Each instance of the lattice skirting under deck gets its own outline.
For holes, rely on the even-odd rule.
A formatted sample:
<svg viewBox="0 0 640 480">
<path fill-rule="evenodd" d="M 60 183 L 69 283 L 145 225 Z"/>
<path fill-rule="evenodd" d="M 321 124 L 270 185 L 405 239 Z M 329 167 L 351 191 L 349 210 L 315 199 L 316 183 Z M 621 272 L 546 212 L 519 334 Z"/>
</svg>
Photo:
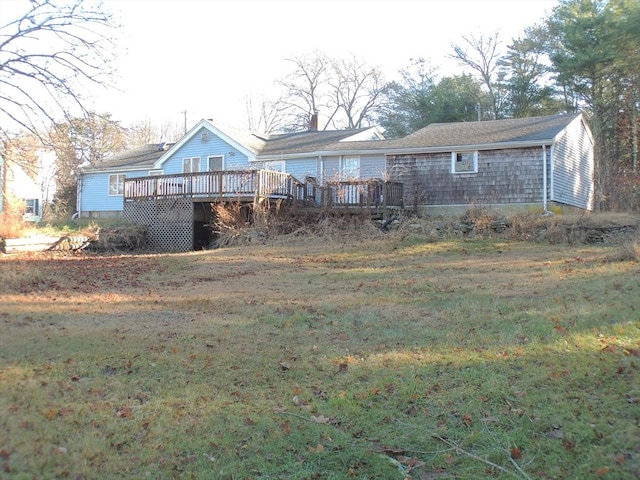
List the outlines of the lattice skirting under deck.
<svg viewBox="0 0 640 480">
<path fill-rule="evenodd" d="M 142 200 L 130 202 L 125 202 L 123 214 L 125 220 L 138 225 L 144 225 L 148 227 L 148 246 L 154 250 L 173 252 L 184 251 L 191 251 L 193 247 L 194 230 L 193 213 L 193 204 L 189 199 L 178 198 L 174 199 L 150 200 Z"/>
</svg>

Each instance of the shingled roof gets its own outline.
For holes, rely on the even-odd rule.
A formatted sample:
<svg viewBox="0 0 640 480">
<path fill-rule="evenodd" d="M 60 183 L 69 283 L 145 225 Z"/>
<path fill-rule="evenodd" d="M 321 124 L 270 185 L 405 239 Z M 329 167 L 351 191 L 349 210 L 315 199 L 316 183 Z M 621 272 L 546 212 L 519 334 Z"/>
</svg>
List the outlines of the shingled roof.
<svg viewBox="0 0 640 480">
<path fill-rule="evenodd" d="M 474 122 L 440 123 L 432 124 L 394 142 L 395 146 L 403 148 L 432 147 L 477 146 L 500 144 L 539 143 L 546 143 L 551 141 L 574 120 L 581 114 L 572 114 L 570 115 L 558 115 Z"/>
<path fill-rule="evenodd" d="M 338 147 L 343 140 L 360 134 L 370 129 L 370 127 L 357 129 L 329 131 L 309 131 L 270 135 L 263 137 L 265 141 L 264 147 L 260 149 L 259 155 L 268 155 L 291 154 L 311 152 L 321 150 L 331 145 Z"/>
<path fill-rule="evenodd" d="M 176 149 L 202 126 L 222 133 L 259 159 L 263 160 L 300 155 L 345 154 L 356 154 L 382 152 L 388 155 L 424 151 L 443 151 L 464 148 L 504 148 L 520 146 L 550 144 L 561 131 L 582 114 L 571 114 L 475 122 L 440 123 L 432 124 L 402 138 L 389 140 L 376 140 L 375 128 L 371 127 L 356 129 L 328 131 L 310 131 L 276 134 L 259 134 L 227 127 L 221 130 L 204 120 L 177 144 Z M 82 170 L 91 171 L 116 168 L 121 169 L 150 168 L 175 144 L 149 144 L 142 147 L 106 158 L 99 166 L 87 166 Z"/>
<path fill-rule="evenodd" d="M 90 165 L 83 167 L 83 171 L 90 171 L 114 168 L 152 168 L 156 160 L 160 158 L 173 144 L 171 143 L 160 143 L 158 144 L 147 144 L 143 146 L 107 157 L 98 165 Z"/>
<path fill-rule="evenodd" d="M 581 114 L 558 115 L 474 122 L 438 123 L 430 125 L 400 139 L 359 141 L 339 141 L 309 144 L 309 149 L 300 148 L 301 150 L 318 154 L 336 152 L 352 154 L 383 151 L 387 154 L 400 153 L 407 151 L 438 151 L 451 150 L 462 147 L 487 148 L 503 148 L 526 145 L 548 144 Z M 260 153 L 261 155 L 276 149 L 268 144 Z"/>
</svg>

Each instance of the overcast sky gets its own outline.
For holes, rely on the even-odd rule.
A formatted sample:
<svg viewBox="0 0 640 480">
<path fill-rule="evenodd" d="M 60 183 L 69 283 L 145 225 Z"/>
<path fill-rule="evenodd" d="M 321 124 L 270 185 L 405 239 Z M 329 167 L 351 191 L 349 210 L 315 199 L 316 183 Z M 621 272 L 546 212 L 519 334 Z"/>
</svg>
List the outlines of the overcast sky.
<svg viewBox="0 0 640 480">
<path fill-rule="evenodd" d="M 411 58 L 424 57 L 445 74 L 460 73 L 446 56 L 451 53 L 451 42 L 460 42 L 462 35 L 500 32 L 505 45 L 526 27 L 539 22 L 558 1 L 554 0 L 325 0 L 321 1 L 303 0 L 273 1 L 267 0 L 103 0 L 123 27 L 119 30 L 121 50 L 117 63 L 119 92 L 100 92 L 96 95 L 95 110 L 110 113 L 125 124 L 148 118 L 155 122 L 168 121 L 183 122 L 185 110 L 189 128 L 203 118 L 211 118 L 220 123 L 245 126 L 245 97 L 272 93 L 274 81 L 292 70 L 285 60 L 290 55 L 320 50 L 337 59 L 354 55 L 368 64 L 380 66 L 388 79 L 396 78 L 399 69 L 409 66 Z"/>
</svg>

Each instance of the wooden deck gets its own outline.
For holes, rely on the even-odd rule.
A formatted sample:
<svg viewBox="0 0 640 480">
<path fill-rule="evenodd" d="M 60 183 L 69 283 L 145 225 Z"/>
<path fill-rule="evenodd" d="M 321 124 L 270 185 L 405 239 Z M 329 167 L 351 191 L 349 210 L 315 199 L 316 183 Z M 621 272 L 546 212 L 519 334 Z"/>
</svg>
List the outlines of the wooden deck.
<svg viewBox="0 0 640 480">
<path fill-rule="evenodd" d="M 298 206 L 304 206 L 338 208 L 362 208 L 403 207 L 403 189 L 401 183 L 374 179 L 355 181 L 331 182 L 320 184 L 309 178 L 304 183 L 285 173 L 265 170 L 238 170 L 236 171 L 213 171 L 172 175 L 160 175 L 125 179 L 124 188 L 124 201 L 178 198 L 188 198 L 195 202 L 260 201 L 266 199 L 280 199 L 289 201 Z"/>
</svg>

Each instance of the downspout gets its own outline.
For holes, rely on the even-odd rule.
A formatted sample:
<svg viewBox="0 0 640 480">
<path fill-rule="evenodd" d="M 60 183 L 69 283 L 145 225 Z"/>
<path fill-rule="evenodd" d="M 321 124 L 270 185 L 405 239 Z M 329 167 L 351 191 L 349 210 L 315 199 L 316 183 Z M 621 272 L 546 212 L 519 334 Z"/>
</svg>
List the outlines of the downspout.
<svg viewBox="0 0 640 480">
<path fill-rule="evenodd" d="M 555 158 L 554 151 L 554 147 L 555 143 L 552 143 L 549 148 L 549 183 L 550 199 L 552 202 L 555 198 L 554 193 L 554 156 Z"/>
<path fill-rule="evenodd" d="M 82 210 L 81 200 L 82 198 L 82 173 L 78 171 L 77 182 L 77 190 L 76 207 L 76 211 L 73 216 L 73 218 L 81 218 Z"/>
<path fill-rule="evenodd" d="M 546 145 L 542 145 L 543 175 L 543 189 L 542 193 L 543 203 L 543 215 L 548 215 L 552 213 L 548 209 L 548 204 L 547 181 L 547 156 Z"/>
</svg>

